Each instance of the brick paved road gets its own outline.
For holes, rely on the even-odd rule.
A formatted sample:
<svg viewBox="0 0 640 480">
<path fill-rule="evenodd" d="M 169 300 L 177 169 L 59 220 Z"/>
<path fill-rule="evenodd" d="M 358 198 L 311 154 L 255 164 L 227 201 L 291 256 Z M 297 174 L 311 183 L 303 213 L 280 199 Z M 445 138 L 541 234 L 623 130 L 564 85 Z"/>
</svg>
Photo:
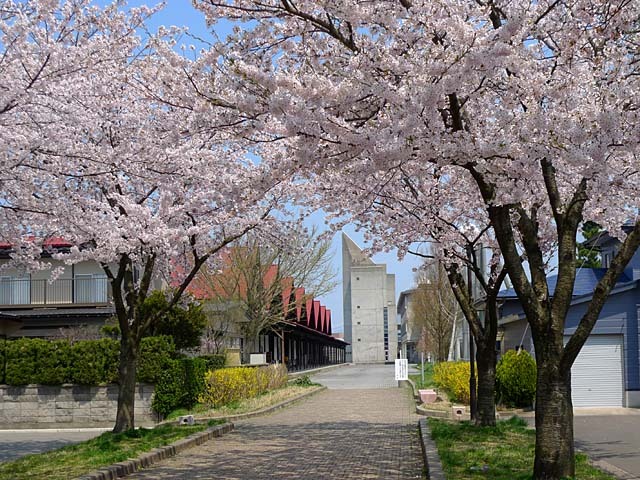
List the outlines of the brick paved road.
<svg viewBox="0 0 640 480">
<path fill-rule="evenodd" d="M 393 367 L 365 366 L 343 368 L 317 376 L 316 380 L 324 380 L 333 387 L 271 415 L 237 422 L 235 431 L 129 477 L 137 479 L 224 479 L 251 480 L 276 479 L 371 479 L 400 480 L 421 478 L 420 449 L 416 432 L 417 417 L 412 412 L 412 402 L 406 389 L 392 388 L 366 388 L 371 385 L 393 385 L 388 380 L 389 374 L 393 379 Z"/>
</svg>

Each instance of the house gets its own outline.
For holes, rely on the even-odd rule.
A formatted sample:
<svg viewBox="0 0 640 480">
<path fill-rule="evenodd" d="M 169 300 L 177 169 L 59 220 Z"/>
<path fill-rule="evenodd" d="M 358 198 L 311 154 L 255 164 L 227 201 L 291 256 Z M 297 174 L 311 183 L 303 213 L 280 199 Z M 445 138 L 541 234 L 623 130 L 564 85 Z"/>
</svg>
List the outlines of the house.
<svg viewBox="0 0 640 480">
<path fill-rule="evenodd" d="M 413 314 L 413 302 L 416 291 L 416 288 L 407 290 L 401 292 L 397 304 L 397 313 L 400 320 L 399 345 L 400 353 L 401 358 L 406 358 L 411 363 L 419 363 L 421 360 L 417 347 L 420 340 L 421 330 L 414 327 L 412 318 Z"/>
<path fill-rule="evenodd" d="M 387 273 L 386 264 L 376 264 L 343 232 L 342 237 L 343 306 L 344 333 L 347 344 L 347 360 L 356 363 L 376 363 L 395 362 L 398 350 L 398 330 L 395 318 L 395 275 Z"/>
<path fill-rule="evenodd" d="M 572 394 L 574 407 L 598 407 L 602 406 L 623 407 L 640 407 L 640 365 L 639 350 L 640 284 L 640 249 L 634 256 L 614 287 L 607 300 L 591 334 L 577 358 L 572 369 Z M 618 240 L 605 233 L 592 241 L 591 246 L 600 250 L 604 268 L 580 268 L 577 273 L 572 303 L 567 316 L 565 327 L 566 340 L 573 333 L 586 310 L 597 282 L 601 279 L 620 244 Z M 500 309 L 499 334 L 502 339 L 501 350 L 522 349 L 534 353 L 532 338 L 519 301 L 511 288 L 502 292 L 499 296 Z M 552 295 L 555 287 L 557 276 L 549 276 L 547 281 Z"/>
<path fill-rule="evenodd" d="M 67 265 L 50 257 L 55 253 L 68 250 L 72 245 L 60 238 L 51 238 L 44 241 L 44 251 L 42 257 L 52 265 L 52 269 L 60 267 L 64 270 L 55 280 L 51 280 L 51 269 L 29 273 L 22 272 L 14 268 L 0 268 L 0 335 L 6 338 L 17 337 L 49 337 L 57 335 L 60 329 L 77 326 L 101 325 L 115 313 L 110 297 L 109 283 L 102 269 L 96 262 L 88 261 L 80 262 L 74 265 Z M 0 266 L 8 264 L 13 246 L 5 243 L 0 245 Z"/>
</svg>

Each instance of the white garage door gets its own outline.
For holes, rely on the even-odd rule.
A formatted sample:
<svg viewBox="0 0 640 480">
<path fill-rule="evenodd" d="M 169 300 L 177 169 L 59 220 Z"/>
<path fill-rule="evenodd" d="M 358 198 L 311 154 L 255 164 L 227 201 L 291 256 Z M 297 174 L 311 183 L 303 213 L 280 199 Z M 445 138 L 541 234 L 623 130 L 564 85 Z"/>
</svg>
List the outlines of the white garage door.
<svg viewBox="0 0 640 480">
<path fill-rule="evenodd" d="M 572 398 L 574 407 L 586 407 L 623 406 L 623 360 L 622 335 L 592 335 L 588 339 L 577 358 L 572 368 Z M 567 342 L 569 337 L 564 337 Z"/>
</svg>

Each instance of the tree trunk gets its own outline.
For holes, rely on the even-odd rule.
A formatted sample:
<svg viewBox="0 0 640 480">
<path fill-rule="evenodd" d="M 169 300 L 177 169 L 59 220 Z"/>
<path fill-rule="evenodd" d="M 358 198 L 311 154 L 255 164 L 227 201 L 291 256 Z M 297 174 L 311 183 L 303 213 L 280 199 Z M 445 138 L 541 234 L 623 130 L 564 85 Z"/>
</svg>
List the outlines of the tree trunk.
<svg viewBox="0 0 640 480">
<path fill-rule="evenodd" d="M 536 427 L 536 444 L 534 470 L 534 480 L 559 480 L 565 478 L 573 478 L 575 474 L 573 422 L 573 411 L 571 395 L 571 379 L 570 370 L 564 373 L 557 370 L 560 362 L 560 351 L 552 352 L 548 350 L 538 357 L 535 423 Z"/>
<path fill-rule="evenodd" d="M 116 422 L 113 430 L 114 434 L 122 432 L 135 428 L 134 418 L 136 371 L 138 352 L 137 343 L 135 339 L 130 337 L 131 335 L 122 334 L 120 345 L 120 354 L 119 375 L 118 377 L 119 387 Z"/>
<path fill-rule="evenodd" d="M 251 334 L 247 334 L 245 337 L 244 349 L 242 357 L 243 357 L 243 363 L 248 364 L 250 363 L 250 355 L 253 353 L 258 353 L 259 347 L 258 349 L 259 341 L 259 334 L 255 335 Z"/>
<path fill-rule="evenodd" d="M 478 380 L 477 385 L 477 408 L 475 424 L 479 426 L 495 426 L 496 422 L 495 390 L 496 376 L 496 363 L 495 340 L 493 343 L 489 342 L 477 342 L 476 346 L 477 350 L 476 359 Z"/>
</svg>

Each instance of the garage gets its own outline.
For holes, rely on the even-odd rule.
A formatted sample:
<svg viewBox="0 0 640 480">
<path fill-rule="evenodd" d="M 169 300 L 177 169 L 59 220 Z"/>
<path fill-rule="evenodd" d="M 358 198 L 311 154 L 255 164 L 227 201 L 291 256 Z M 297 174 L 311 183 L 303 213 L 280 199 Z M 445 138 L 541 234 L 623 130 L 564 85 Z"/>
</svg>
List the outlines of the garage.
<svg viewBox="0 0 640 480">
<path fill-rule="evenodd" d="M 577 358 L 572 368 L 572 398 L 574 407 L 622 407 L 624 400 L 623 375 L 623 337 L 619 335 L 591 335 L 588 339 Z M 565 337 L 565 342 L 571 337 Z"/>
</svg>

